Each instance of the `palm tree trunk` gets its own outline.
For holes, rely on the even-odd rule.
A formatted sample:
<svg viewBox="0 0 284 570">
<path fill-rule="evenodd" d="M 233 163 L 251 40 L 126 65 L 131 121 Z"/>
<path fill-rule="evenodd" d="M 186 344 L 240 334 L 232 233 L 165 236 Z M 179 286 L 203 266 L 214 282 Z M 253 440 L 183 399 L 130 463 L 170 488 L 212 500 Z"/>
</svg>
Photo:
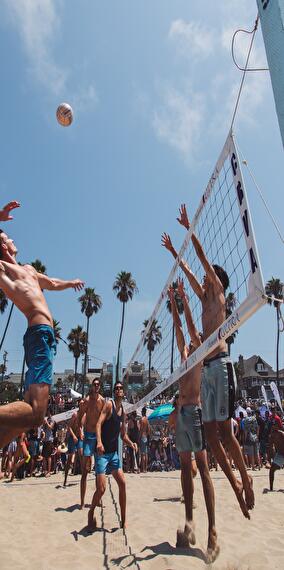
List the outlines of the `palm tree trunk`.
<svg viewBox="0 0 284 570">
<path fill-rule="evenodd" d="M 149 363 L 148 376 L 148 380 L 150 384 L 151 378 L 151 352 L 149 349 Z"/>
<path fill-rule="evenodd" d="M 0 345 L 0 349 L 1 351 L 5 338 L 9 325 L 13 310 L 14 306 L 14 303 L 11 304 L 13 305 L 11 305 L 7 321 L 3 334 Z"/>
<path fill-rule="evenodd" d="M 279 328 L 280 320 L 280 313 L 279 306 L 276 307 L 277 325 L 277 335 L 276 354 L 276 376 L 277 380 L 276 385 L 277 383 L 277 388 L 279 388 L 278 383 L 279 385 L 279 351 L 280 331 L 280 326 Z"/>
<path fill-rule="evenodd" d="M 21 374 L 20 391 L 20 400 L 23 400 L 23 393 L 24 381 L 25 363 L 25 353 L 24 356 L 23 361 Z"/>
<path fill-rule="evenodd" d="M 75 357 L 75 361 L 74 374 L 74 391 L 76 391 L 77 379 L 77 373 L 78 363 L 78 359 L 79 358 Z"/>
<path fill-rule="evenodd" d="M 88 345 L 89 327 L 89 321 L 90 317 L 87 317 L 87 323 L 86 340 L 85 355 L 83 373 L 83 379 L 82 394 L 83 399 L 84 397 L 84 393 L 86 378 L 87 367 L 88 353 Z"/>
<path fill-rule="evenodd" d="M 119 359 L 121 342 L 123 329 L 124 325 L 125 311 L 125 302 L 123 302 L 122 317 L 120 333 L 118 347 L 117 355 L 116 370 L 116 382 L 118 381 L 119 363 Z"/>
<path fill-rule="evenodd" d="M 172 330 L 172 334 L 171 351 L 171 356 L 170 371 L 171 375 L 173 372 L 173 368 L 174 350 L 174 342 L 175 328 L 173 323 Z"/>
</svg>

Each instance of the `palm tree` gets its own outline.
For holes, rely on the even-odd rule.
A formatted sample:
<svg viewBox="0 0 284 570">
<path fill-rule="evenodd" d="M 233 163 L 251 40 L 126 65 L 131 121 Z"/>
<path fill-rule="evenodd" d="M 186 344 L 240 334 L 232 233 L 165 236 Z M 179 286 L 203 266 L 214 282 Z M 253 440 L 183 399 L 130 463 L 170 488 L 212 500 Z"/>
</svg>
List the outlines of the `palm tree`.
<svg viewBox="0 0 284 570">
<path fill-rule="evenodd" d="M 37 272 L 42 274 L 46 274 L 46 268 L 39 259 L 37 259 L 33 262 L 31 262 L 31 264 Z"/>
<path fill-rule="evenodd" d="M 181 315 L 184 311 L 184 307 L 183 302 L 180 296 L 177 291 L 178 284 L 175 280 L 172 284 L 172 286 L 174 290 L 175 301 L 178 313 Z M 171 351 L 170 372 L 172 375 L 173 371 L 174 348 L 175 332 L 175 328 L 174 323 L 173 321 L 172 328 L 172 332 Z M 166 307 L 170 314 L 172 313 L 172 309 L 170 300 L 168 299 L 167 298 Z"/>
<path fill-rule="evenodd" d="M 85 288 L 85 293 L 78 299 L 81 304 L 81 312 L 85 314 L 87 318 L 87 327 L 86 336 L 85 353 L 83 375 L 83 386 L 82 395 L 84 398 L 84 385 L 86 381 L 87 362 L 88 356 L 89 327 L 89 321 L 93 314 L 96 314 L 102 306 L 102 301 L 100 296 L 95 293 L 95 288 Z"/>
<path fill-rule="evenodd" d="M 74 390 L 76 390 L 77 381 L 77 377 L 78 361 L 80 356 L 85 353 L 86 341 L 86 333 L 79 324 L 76 328 L 72 328 L 67 338 L 69 342 L 68 347 L 69 351 L 72 352 L 75 360 L 74 373 Z"/>
<path fill-rule="evenodd" d="M 281 313 L 281 300 L 283 300 L 283 289 L 284 285 L 279 278 L 272 277 L 266 284 L 265 289 L 266 293 L 268 297 L 267 300 L 269 304 L 274 306 L 276 310 L 277 331 L 276 350 L 276 369 L 277 385 L 279 378 L 279 349 L 280 333 L 282 329 L 280 325 L 280 321 L 282 320 Z"/>
<path fill-rule="evenodd" d="M 144 345 L 146 345 L 149 354 L 148 375 L 148 380 L 150 384 L 151 378 L 151 362 L 152 354 L 157 344 L 161 343 L 162 337 L 161 328 L 156 319 L 153 319 L 151 324 L 149 330 L 145 336 L 144 341 Z M 144 329 L 141 333 L 144 334 L 149 322 L 149 318 L 143 322 Z"/>
<path fill-rule="evenodd" d="M 60 326 L 60 321 L 58 321 L 53 318 L 53 326 L 55 338 L 56 344 L 60 343 L 59 342 L 59 340 L 64 340 L 61 337 L 61 330 L 62 330 Z"/>
<path fill-rule="evenodd" d="M 2 315 L 5 311 L 8 305 L 8 300 L 4 292 L 0 289 L 0 312 Z"/>
<path fill-rule="evenodd" d="M 0 346 L 0 351 L 2 347 L 6 336 L 13 310 L 14 306 L 14 303 L 11 303 L 11 305 L 8 317 L 4 331 L 1 339 Z M 5 311 L 8 305 L 8 300 L 5 294 L 1 289 L 0 291 L 0 312 L 2 315 Z"/>
<path fill-rule="evenodd" d="M 139 292 L 135 281 L 132 277 L 132 275 L 130 272 L 122 271 L 117 274 L 115 281 L 113 285 L 113 291 L 117 292 L 117 297 L 122 304 L 122 315 L 121 326 L 118 345 L 116 367 L 116 381 L 118 381 L 119 361 L 120 349 L 125 317 L 125 306 L 128 301 L 132 299 L 134 294 Z"/>
<path fill-rule="evenodd" d="M 226 318 L 230 316 L 235 308 L 237 303 L 236 298 L 233 292 L 229 292 L 225 300 L 226 314 Z M 231 334 L 226 340 L 227 346 L 228 346 L 228 350 L 229 356 L 231 353 L 231 346 L 234 342 L 237 334 L 239 334 L 237 330 Z"/>
</svg>

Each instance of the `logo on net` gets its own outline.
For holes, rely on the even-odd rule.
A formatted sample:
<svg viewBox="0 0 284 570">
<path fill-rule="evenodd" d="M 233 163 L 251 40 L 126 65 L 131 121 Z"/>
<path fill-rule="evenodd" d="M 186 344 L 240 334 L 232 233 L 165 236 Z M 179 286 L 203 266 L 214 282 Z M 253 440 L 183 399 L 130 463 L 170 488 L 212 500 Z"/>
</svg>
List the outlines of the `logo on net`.
<svg viewBox="0 0 284 570">
<path fill-rule="evenodd" d="M 219 328 L 218 335 L 218 339 L 220 340 L 227 336 L 238 323 L 240 323 L 240 319 L 237 311 L 235 314 L 231 316 L 227 322 Z"/>
</svg>

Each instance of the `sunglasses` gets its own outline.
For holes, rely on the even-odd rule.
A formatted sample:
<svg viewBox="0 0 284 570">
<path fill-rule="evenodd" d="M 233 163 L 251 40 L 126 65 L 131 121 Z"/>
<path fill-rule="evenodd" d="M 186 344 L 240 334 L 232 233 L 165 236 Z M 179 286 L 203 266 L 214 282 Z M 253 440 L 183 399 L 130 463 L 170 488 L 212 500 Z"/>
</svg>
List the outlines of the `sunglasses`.
<svg viewBox="0 0 284 570">
<path fill-rule="evenodd" d="M 98 383 L 94 383 L 93 386 L 97 388 L 98 387 L 100 387 L 100 384 Z"/>
<path fill-rule="evenodd" d="M 123 387 L 121 386 L 116 387 L 114 388 L 115 392 L 117 390 L 123 390 Z"/>
</svg>

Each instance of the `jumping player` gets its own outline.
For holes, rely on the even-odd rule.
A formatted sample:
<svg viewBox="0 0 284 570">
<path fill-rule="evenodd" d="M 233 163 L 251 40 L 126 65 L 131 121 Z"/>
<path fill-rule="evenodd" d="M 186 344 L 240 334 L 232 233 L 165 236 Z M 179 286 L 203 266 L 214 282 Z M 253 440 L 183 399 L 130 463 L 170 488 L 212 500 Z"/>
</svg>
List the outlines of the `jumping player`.
<svg viewBox="0 0 284 570">
<path fill-rule="evenodd" d="M 43 423 L 48 403 L 50 387 L 52 383 L 52 364 L 56 349 L 56 345 L 53 326 L 53 320 L 44 296 L 42 290 L 60 291 L 69 288 L 79 291 L 83 288 L 84 284 L 80 279 L 65 281 L 39 273 L 30 265 L 19 265 L 16 260 L 17 249 L 13 241 L 1 230 L 0 235 L 0 287 L 6 295 L 26 317 L 28 322 L 28 328 L 24 336 L 25 357 L 28 368 L 25 379 L 25 401 L 18 401 L 0 407 L 0 448 L 19 434 Z M 10 219 L 9 214 L 6 219 Z"/>
<path fill-rule="evenodd" d="M 179 453 L 181 464 L 181 478 L 185 507 L 186 522 L 183 534 L 178 531 L 177 538 L 177 546 L 183 547 L 195 544 L 195 537 L 193 521 L 193 496 L 192 453 L 194 452 L 197 465 L 201 477 L 208 518 L 208 531 L 207 562 L 213 563 L 219 553 L 219 547 L 217 543 L 217 535 L 215 523 L 215 507 L 214 488 L 210 476 L 208 467 L 200 402 L 200 391 L 202 363 L 199 363 L 183 375 L 179 382 L 179 403 L 176 422 L 176 446 Z M 179 280 L 178 284 L 177 293 L 182 300 L 186 322 L 191 341 L 188 347 L 185 341 L 181 320 L 177 310 L 174 287 L 170 287 L 168 293 L 170 301 L 178 348 L 181 356 L 181 362 L 185 361 L 202 343 L 200 336 L 194 324 L 187 297 L 184 288 L 183 281 Z"/>
<path fill-rule="evenodd" d="M 254 507 L 254 495 L 252 485 L 252 478 L 248 476 L 240 446 L 231 429 L 231 419 L 234 409 L 236 379 L 232 362 L 228 355 L 226 340 L 221 340 L 217 348 L 212 351 L 204 362 L 201 391 L 202 409 L 206 438 L 211 450 L 228 479 L 235 493 L 245 518 L 250 518 L 249 510 Z M 204 340 L 208 338 L 224 321 L 226 317 L 226 305 L 225 292 L 229 284 L 229 278 L 222 267 L 210 264 L 198 239 L 193 232 L 192 242 L 197 255 L 205 271 L 204 282 L 200 284 L 188 265 L 181 258 L 180 266 L 187 277 L 190 285 L 201 301 L 203 333 Z M 237 480 L 221 443 L 220 437 L 240 472 L 242 482 Z M 164 233 L 162 237 L 162 245 L 171 252 L 176 259 L 177 253 L 173 246 L 169 235 Z M 181 205 L 179 223 L 189 230 L 190 225 L 187 214 L 185 205 Z"/>
</svg>

